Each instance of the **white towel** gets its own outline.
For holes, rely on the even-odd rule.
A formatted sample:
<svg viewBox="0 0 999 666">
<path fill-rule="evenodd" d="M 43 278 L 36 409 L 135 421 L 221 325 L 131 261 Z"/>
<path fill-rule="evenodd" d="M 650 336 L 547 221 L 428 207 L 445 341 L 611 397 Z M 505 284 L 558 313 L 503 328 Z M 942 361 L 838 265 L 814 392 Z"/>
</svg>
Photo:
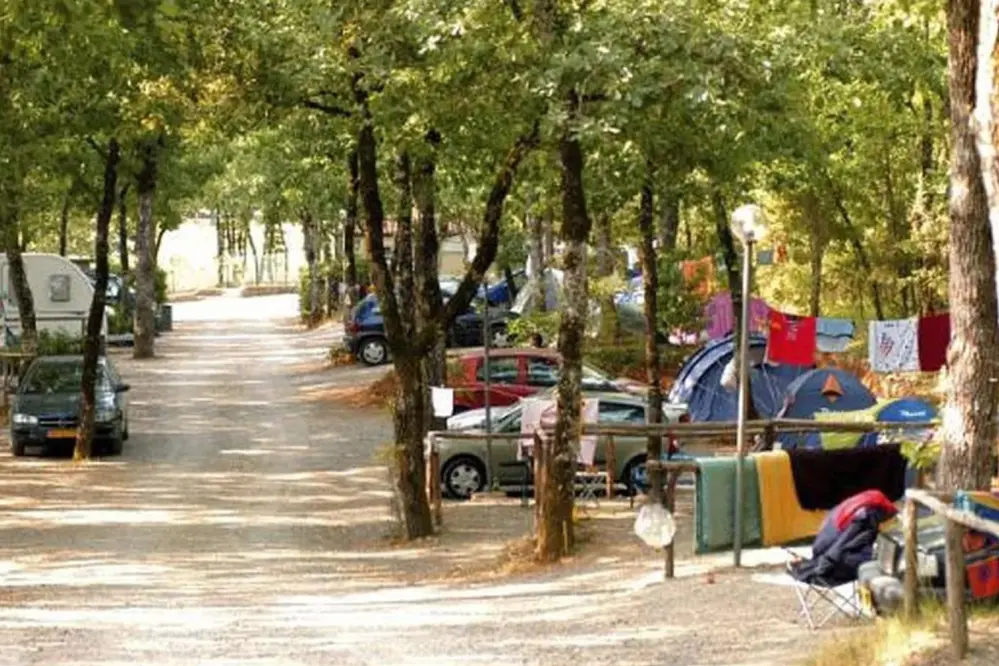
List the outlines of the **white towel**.
<svg viewBox="0 0 999 666">
<path fill-rule="evenodd" d="M 920 369 L 918 349 L 918 318 L 899 320 L 873 321 L 869 322 L 869 354 L 870 364 L 873 371 L 882 373 L 916 371 Z"/>
</svg>

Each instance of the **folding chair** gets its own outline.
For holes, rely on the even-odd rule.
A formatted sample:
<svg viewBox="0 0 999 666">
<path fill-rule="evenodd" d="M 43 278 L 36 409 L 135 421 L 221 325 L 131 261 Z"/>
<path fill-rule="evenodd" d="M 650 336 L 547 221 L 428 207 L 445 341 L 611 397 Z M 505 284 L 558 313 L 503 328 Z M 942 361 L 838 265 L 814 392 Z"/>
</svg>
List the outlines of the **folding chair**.
<svg viewBox="0 0 999 666">
<path fill-rule="evenodd" d="M 798 618 L 804 617 L 811 631 L 822 627 L 835 617 L 842 615 L 852 620 L 872 618 L 861 603 L 859 583 L 857 579 L 846 582 L 829 581 L 814 573 L 813 560 L 801 557 L 792 551 L 785 549 L 794 559 L 786 563 L 786 571 L 793 580 L 795 592 L 800 606 Z"/>
<path fill-rule="evenodd" d="M 598 493 L 606 488 L 608 474 L 593 467 L 588 467 L 579 465 L 575 473 L 575 478 L 579 499 L 584 502 L 588 501 L 592 501 L 594 505 L 599 506 Z"/>
</svg>

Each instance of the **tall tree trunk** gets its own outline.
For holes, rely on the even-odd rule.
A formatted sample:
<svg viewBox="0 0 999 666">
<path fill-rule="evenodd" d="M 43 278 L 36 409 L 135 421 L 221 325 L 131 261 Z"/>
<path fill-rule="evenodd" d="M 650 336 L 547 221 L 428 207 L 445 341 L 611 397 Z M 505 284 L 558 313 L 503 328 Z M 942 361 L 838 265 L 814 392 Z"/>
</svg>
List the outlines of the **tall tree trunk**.
<svg viewBox="0 0 999 666">
<path fill-rule="evenodd" d="M 346 304 L 344 310 L 345 322 L 349 320 L 352 312 L 359 299 L 359 289 L 356 258 L 355 230 L 358 222 L 358 156 L 356 150 L 352 150 L 348 157 L 348 185 L 344 224 L 344 248 L 345 266 L 344 277 L 346 288 Z"/>
<path fill-rule="evenodd" d="M 546 293 L 545 286 L 547 266 L 544 248 L 544 225 L 542 216 L 529 211 L 527 215 L 528 239 L 528 249 L 532 270 L 527 287 L 530 291 L 530 297 L 536 312 L 544 312 L 546 308 Z"/>
<path fill-rule="evenodd" d="M 555 260 L 555 220 L 554 209 L 548 205 L 542 218 L 544 245 L 544 262 L 547 267 L 553 267 Z"/>
<path fill-rule="evenodd" d="M 647 421 L 651 424 L 661 423 L 662 418 L 661 361 L 657 342 L 658 322 L 658 274 L 657 257 L 654 246 L 655 235 L 654 222 L 654 200 L 651 168 L 647 167 L 648 172 L 640 194 L 639 225 L 641 234 L 640 256 L 644 293 L 646 379 L 649 386 L 648 395 Z M 662 502 L 662 474 L 658 468 L 650 467 L 648 472 L 649 492 L 649 502 Z M 650 435 L 647 440 L 647 460 L 658 461 L 662 454 L 662 437 Z M 673 245 L 675 249 L 676 227 L 672 233 Z M 663 238 L 664 245 L 669 238 Z"/>
<path fill-rule="evenodd" d="M 71 205 L 71 193 L 68 191 L 64 198 L 60 214 L 59 241 L 59 256 L 67 257 L 68 247 L 68 230 Z"/>
<path fill-rule="evenodd" d="M 886 318 L 880 282 L 874 278 L 873 266 L 864 245 L 859 231 L 853 221 L 842 195 L 827 173 L 826 178 L 829 185 L 829 189 L 841 218 L 847 231 L 849 242 L 870 286 L 875 311 L 875 315 L 878 320 L 882 320 Z"/>
<path fill-rule="evenodd" d="M 122 277 L 127 279 L 130 271 L 129 259 L 128 236 L 127 211 L 127 196 L 130 188 L 130 184 L 126 184 L 120 191 L 118 197 L 119 214 L 118 221 L 118 244 L 119 260 Z"/>
<path fill-rule="evenodd" d="M 217 272 L 217 287 L 221 288 L 225 286 L 225 264 L 226 248 L 225 215 L 216 209 L 213 214 L 216 230 L 217 250 L 216 254 Z"/>
<path fill-rule="evenodd" d="M 608 279 L 614 275 L 613 235 L 612 221 L 609 215 L 604 214 L 597 216 L 597 278 Z M 600 294 L 600 326 L 599 337 L 604 342 L 616 341 L 620 336 L 619 323 L 614 298 L 614 293 L 604 285 L 604 293 Z"/>
<path fill-rule="evenodd" d="M 111 138 L 105 163 L 103 198 L 96 218 L 95 253 L 95 278 L 94 293 L 87 319 L 83 353 L 83 367 L 81 383 L 80 417 L 74 451 L 74 460 L 90 459 L 95 430 L 96 410 L 96 384 L 98 377 L 98 361 L 101 351 L 101 331 L 104 319 L 109 271 L 109 232 L 116 199 L 117 187 L 117 173 L 119 158 L 119 145 L 116 139 Z"/>
<path fill-rule="evenodd" d="M 575 451 L 578 447 L 581 428 L 581 391 L 582 357 L 588 306 L 587 271 L 587 244 L 592 224 L 587 211 L 583 179 L 584 155 L 575 127 L 579 114 L 579 96 L 573 89 L 566 97 L 567 123 L 559 142 L 559 155 L 561 167 L 562 223 L 564 285 L 558 344 L 562 360 L 557 388 L 557 416 L 550 450 L 545 456 L 548 462 L 543 468 L 549 475 L 542 480 L 538 499 L 537 558 L 541 561 L 557 561 L 570 552 L 574 545 L 573 512 Z"/>
<path fill-rule="evenodd" d="M 317 325 L 322 317 L 319 272 L 317 253 L 317 235 L 315 219 L 309 211 L 302 211 L 301 220 L 303 239 L 303 248 L 306 261 L 308 278 L 307 303 L 307 323 L 311 326 Z"/>
<path fill-rule="evenodd" d="M 825 243 L 819 232 L 813 228 L 810 238 L 810 274 L 809 307 L 810 316 L 815 317 L 820 316 L 821 310 L 822 276 L 822 270 L 825 247 Z"/>
<path fill-rule="evenodd" d="M 400 316 L 393 275 L 389 272 L 384 241 L 384 210 L 378 184 L 377 145 L 370 115 L 367 111 L 367 93 L 355 87 L 355 96 L 364 113 L 364 122 L 358 134 L 357 148 L 359 172 L 359 193 L 364 209 L 372 276 L 383 314 L 386 335 L 398 381 L 394 413 L 395 442 L 391 477 L 402 536 L 410 540 L 433 534 L 432 517 L 425 491 L 426 483 L 423 450 L 423 440 L 426 430 L 423 379 L 417 356 L 410 347 Z"/>
<path fill-rule="evenodd" d="M 396 218 L 397 230 L 395 235 L 393 268 L 395 276 L 396 295 L 403 332 L 408 337 L 413 336 L 416 328 L 415 319 L 416 307 L 414 270 L 412 173 L 411 162 L 408 152 L 403 151 L 397 159 L 395 177 L 399 200 Z"/>
<path fill-rule="evenodd" d="M 158 265 L 158 258 L 163 238 L 168 231 L 165 227 L 160 227 L 157 232 L 157 233 L 152 255 L 154 270 Z M 244 246 L 243 252 L 245 260 L 246 251 Z"/>
<path fill-rule="evenodd" d="M 662 197 L 661 210 L 660 249 L 666 252 L 672 252 L 676 250 L 680 224 L 680 197 L 672 192 L 672 188 L 668 188 L 666 194 Z"/>
<path fill-rule="evenodd" d="M 948 356 L 950 369 L 947 404 L 943 412 L 943 446 L 938 469 L 938 485 L 944 490 L 989 490 L 997 431 L 996 423 L 997 399 L 996 367 L 999 361 L 999 328 L 997 324 L 996 265 L 989 219 L 989 209 L 972 120 L 972 112 L 975 106 L 976 52 L 979 22 L 979 3 L 975 0 L 949 0 L 948 5 L 949 54 L 948 76 L 950 99 L 952 158 L 950 174 L 950 281 L 949 288 L 952 340 Z M 986 181 L 994 186 L 994 160 L 986 149 Z M 992 127 L 983 128 L 983 142 L 992 145 Z M 982 106 L 990 104 L 990 99 L 982 99 Z M 991 69 L 991 58 L 984 65 Z"/>
<path fill-rule="evenodd" d="M 0 182 L 0 232 L 7 258 L 10 284 L 18 310 L 21 332 L 21 347 L 24 351 L 32 352 L 38 349 L 38 336 L 33 295 L 28 282 L 21 250 L 19 234 L 19 216 L 20 184 L 12 182 Z M 0 330 L 0 335 L 6 333 Z"/>
<path fill-rule="evenodd" d="M 716 188 L 712 191 L 711 197 L 717 237 L 721 248 L 726 268 L 727 285 L 731 296 L 733 329 L 733 334 L 737 340 L 741 327 L 742 296 L 741 271 L 739 263 L 739 257 L 735 245 L 735 240 L 730 226 L 725 198 L 721 191 Z"/>
<path fill-rule="evenodd" d="M 427 133 L 426 140 L 430 147 L 430 154 L 418 160 L 413 176 L 413 193 L 418 215 L 418 225 L 414 240 L 417 321 L 420 329 L 430 331 L 433 337 L 431 351 L 423 360 L 423 370 L 428 386 L 443 386 L 447 383 L 446 337 L 440 323 L 443 301 L 439 285 L 439 256 L 440 244 L 437 230 L 436 207 L 436 150 L 441 138 L 438 132 L 431 130 Z"/>
<path fill-rule="evenodd" d="M 249 222 L 248 220 L 247 239 L 248 245 L 252 255 L 254 271 L 254 278 L 253 282 L 255 285 L 259 285 L 261 281 L 261 263 L 255 242 L 252 236 L 252 216 Z"/>
<path fill-rule="evenodd" d="M 145 142 L 141 149 L 141 165 L 136 181 L 139 210 L 136 237 L 137 268 L 136 273 L 136 303 L 134 319 L 134 343 L 133 356 L 137 359 L 152 358 L 155 354 L 155 317 L 156 303 L 155 280 L 155 247 L 157 236 L 153 207 L 158 177 L 159 142 Z"/>
</svg>

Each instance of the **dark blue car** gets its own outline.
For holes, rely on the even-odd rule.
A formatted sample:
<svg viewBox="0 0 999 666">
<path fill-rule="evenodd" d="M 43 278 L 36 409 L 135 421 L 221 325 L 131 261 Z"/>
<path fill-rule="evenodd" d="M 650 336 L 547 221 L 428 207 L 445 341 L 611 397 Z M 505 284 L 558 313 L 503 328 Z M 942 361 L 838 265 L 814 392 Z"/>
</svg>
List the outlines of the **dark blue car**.
<svg viewBox="0 0 999 666">
<path fill-rule="evenodd" d="M 390 358 L 382 314 L 375 294 L 368 294 L 354 309 L 346 325 L 343 343 L 345 348 L 353 355 L 367 365 L 374 366 L 388 362 Z M 462 313 L 457 316 L 447 331 L 447 347 L 475 347 L 484 345 L 483 329 L 484 321 L 481 311 L 483 303 L 477 299 Z M 507 346 L 507 333 L 506 318 L 503 313 L 491 313 L 490 327 L 492 334 L 490 341 L 494 347 Z M 443 298 L 446 302 L 453 293 L 446 285 L 442 285 Z"/>
</svg>

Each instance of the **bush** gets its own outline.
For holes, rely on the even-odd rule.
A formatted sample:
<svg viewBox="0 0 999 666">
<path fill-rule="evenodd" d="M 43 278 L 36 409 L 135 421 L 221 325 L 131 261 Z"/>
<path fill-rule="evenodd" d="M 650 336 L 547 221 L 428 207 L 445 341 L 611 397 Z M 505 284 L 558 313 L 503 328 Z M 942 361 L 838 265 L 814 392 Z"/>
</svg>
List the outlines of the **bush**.
<svg viewBox="0 0 999 666">
<path fill-rule="evenodd" d="M 38 356 L 75 355 L 82 354 L 84 341 L 81 337 L 70 335 L 62 331 L 53 332 L 45 330 L 39 331 L 38 350 Z"/>
</svg>

